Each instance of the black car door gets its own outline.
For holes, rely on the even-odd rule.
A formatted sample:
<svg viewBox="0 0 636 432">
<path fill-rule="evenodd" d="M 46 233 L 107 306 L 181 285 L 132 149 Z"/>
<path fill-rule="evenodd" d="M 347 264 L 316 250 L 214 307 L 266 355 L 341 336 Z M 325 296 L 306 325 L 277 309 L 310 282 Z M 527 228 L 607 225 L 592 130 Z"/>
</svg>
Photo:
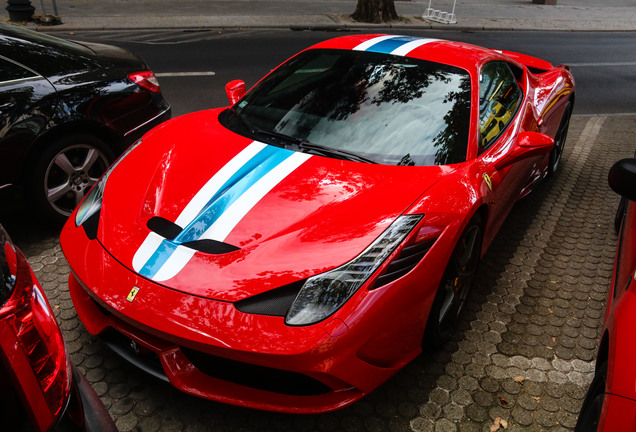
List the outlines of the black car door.
<svg viewBox="0 0 636 432">
<path fill-rule="evenodd" d="M 45 78 L 30 70 L 0 55 L 0 190 L 17 181 L 21 172 L 27 151 L 33 141 L 46 125 L 55 107 L 55 89 Z"/>
</svg>

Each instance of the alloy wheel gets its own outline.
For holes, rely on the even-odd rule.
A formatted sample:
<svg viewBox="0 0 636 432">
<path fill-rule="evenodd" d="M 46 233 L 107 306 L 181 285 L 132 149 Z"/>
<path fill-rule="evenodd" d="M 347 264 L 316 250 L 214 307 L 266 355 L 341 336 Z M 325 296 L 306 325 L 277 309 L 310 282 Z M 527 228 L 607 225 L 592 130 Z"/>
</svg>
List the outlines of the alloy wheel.
<svg viewBox="0 0 636 432">
<path fill-rule="evenodd" d="M 96 182 L 109 166 L 108 158 L 102 151 L 93 146 L 86 144 L 77 144 L 68 147 L 59 152 L 49 163 L 44 178 L 44 186 L 47 199 L 52 208 L 61 214 L 69 216 L 85 195 Z"/>
</svg>

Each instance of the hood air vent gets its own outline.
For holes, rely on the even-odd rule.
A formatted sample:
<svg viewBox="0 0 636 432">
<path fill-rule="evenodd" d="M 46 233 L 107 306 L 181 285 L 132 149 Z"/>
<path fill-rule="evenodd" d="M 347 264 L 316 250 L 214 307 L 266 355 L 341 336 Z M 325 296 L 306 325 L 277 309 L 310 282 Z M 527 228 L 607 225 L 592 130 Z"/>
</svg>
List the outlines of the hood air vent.
<svg viewBox="0 0 636 432">
<path fill-rule="evenodd" d="M 183 243 L 177 242 L 183 246 L 205 253 L 216 255 L 223 254 L 239 250 L 241 248 L 222 242 L 209 239 L 202 239 Z M 180 235 L 184 228 L 164 218 L 157 216 L 155 216 L 147 221 L 147 227 L 154 232 L 166 239 L 171 241 L 176 239 Z"/>
</svg>

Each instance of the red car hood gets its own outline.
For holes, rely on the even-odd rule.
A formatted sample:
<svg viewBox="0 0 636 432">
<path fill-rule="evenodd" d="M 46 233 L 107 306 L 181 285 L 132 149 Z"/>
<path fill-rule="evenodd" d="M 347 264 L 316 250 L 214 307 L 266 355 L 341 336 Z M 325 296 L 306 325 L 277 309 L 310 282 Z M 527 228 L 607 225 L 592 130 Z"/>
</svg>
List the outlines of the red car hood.
<svg viewBox="0 0 636 432">
<path fill-rule="evenodd" d="M 144 142 L 127 156 L 110 175 L 105 190 L 98 237 L 103 246 L 120 262 L 142 276 L 179 291 L 224 301 L 236 301 L 334 268 L 354 258 L 377 237 L 427 189 L 450 169 L 446 167 L 424 167 L 386 166 L 346 161 L 291 151 L 253 141 L 227 130 L 218 123 L 218 110 L 184 116 L 167 123 L 144 138 Z"/>
</svg>

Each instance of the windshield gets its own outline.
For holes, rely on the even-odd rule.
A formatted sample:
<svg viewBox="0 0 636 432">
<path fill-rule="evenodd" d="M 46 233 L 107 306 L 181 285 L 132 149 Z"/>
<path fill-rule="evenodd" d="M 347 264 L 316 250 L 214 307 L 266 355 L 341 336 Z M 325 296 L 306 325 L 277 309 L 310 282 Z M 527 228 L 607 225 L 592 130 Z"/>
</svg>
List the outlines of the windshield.
<svg viewBox="0 0 636 432">
<path fill-rule="evenodd" d="M 385 54 L 343 50 L 308 50 L 295 57 L 270 74 L 241 100 L 233 109 L 252 130 L 273 133 L 320 146 L 357 154 L 382 164 L 399 165 L 441 165 L 465 161 L 467 149 L 470 105 L 470 80 L 467 72 L 455 67 L 427 61 Z"/>
</svg>

